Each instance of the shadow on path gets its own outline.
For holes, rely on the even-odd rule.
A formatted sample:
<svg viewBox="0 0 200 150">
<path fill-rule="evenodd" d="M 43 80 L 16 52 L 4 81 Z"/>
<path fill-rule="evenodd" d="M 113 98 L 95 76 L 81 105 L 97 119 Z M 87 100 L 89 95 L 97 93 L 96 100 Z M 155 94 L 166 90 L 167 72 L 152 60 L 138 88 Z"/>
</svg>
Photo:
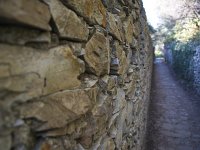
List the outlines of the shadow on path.
<svg viewBox="0 0 200 150">
<path fill-rule="evenodd" d="M 166 64 L 161 60 L 157 60 L 154 66 L 154 73 L 153 82 L 149 112 L 148 127 L 146 150 L 200 150 L 200 98 L 194 97 L 187 93 L 173 77 L 170 72 Z"/>
</svg>

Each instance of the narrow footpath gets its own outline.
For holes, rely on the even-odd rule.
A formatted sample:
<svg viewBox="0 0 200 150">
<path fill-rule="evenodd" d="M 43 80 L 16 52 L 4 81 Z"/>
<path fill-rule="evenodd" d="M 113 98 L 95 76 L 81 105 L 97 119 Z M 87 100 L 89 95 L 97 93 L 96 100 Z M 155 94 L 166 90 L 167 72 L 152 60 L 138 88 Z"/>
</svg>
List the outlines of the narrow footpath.
<svg viewBox="0 0 200 150">
<path fill-rule="evenodd" d="M 150 106 L 149 115 L 147 141 L 146 146 L 146 150 L 200 150 L 200 98 L 196 97 L 184 90 L 181 86 L 172 75 L 170 71 L 165 63 L 161 61 L 160 62 L 156 61 L 154 68 L 154 73 L 153 86 Z"/>
</svg>

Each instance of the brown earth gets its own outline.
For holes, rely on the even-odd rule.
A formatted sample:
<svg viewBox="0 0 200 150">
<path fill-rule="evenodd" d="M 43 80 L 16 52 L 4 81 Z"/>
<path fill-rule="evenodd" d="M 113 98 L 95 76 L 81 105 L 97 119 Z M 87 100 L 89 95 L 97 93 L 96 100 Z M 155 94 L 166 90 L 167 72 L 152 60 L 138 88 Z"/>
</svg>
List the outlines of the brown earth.
<svg viewBox="0 0 200 150">
<path fill-rule="evenodd" d="M 146 150 L 200 150 L 200 98 L 196 96 L 192 95 L 187 91 L 186 92 L 179 83 L 173 76 L 167 65 L 162 61 L 156 61 L 154 68 L 154 73 L 152 93 L 150 105 L 148 127 L 148 132 L 147 137 Z"/>
</svg>

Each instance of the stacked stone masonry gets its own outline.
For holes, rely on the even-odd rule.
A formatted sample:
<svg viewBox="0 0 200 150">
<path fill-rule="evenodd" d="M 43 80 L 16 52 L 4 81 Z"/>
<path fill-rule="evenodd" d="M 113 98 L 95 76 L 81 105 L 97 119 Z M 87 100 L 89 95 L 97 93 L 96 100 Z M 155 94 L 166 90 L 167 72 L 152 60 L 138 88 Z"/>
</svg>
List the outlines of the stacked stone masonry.
<svg viewBox="0 0 200 150">
<path fill-rule="evenodd" d="M 152 62 L 152 45 L 148 29 L 145 12 L 141 0 L 24 0 L 0 0 L 0 47 L 0 150 L 96 150 L 140 150 L 144 148 L 144 139 L 146 128 L 146 118 L 148 106 L 151 78 Z"/>
</svg>

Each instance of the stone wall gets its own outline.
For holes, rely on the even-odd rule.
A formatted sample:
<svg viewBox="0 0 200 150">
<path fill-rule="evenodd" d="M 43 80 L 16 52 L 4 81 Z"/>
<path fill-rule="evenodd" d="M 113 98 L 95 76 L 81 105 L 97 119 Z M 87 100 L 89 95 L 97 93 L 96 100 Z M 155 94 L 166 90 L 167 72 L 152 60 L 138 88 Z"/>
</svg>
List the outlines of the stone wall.
<svg viewBox="0 0 200 150">
<path fill-rule="evenodd" d="M 93 150 L 112 150 L 116 149 L 131 150 L 142 150 L 146 128 L 146 118 L 148 106 L 151 77 L 152 61 L 152 46 L 145 15 L 141 0 L 39 0 L 1 0 L 0 5 L 0 123 L 0 150 L 82 150 L 86 149 Z"/>
</svg>

